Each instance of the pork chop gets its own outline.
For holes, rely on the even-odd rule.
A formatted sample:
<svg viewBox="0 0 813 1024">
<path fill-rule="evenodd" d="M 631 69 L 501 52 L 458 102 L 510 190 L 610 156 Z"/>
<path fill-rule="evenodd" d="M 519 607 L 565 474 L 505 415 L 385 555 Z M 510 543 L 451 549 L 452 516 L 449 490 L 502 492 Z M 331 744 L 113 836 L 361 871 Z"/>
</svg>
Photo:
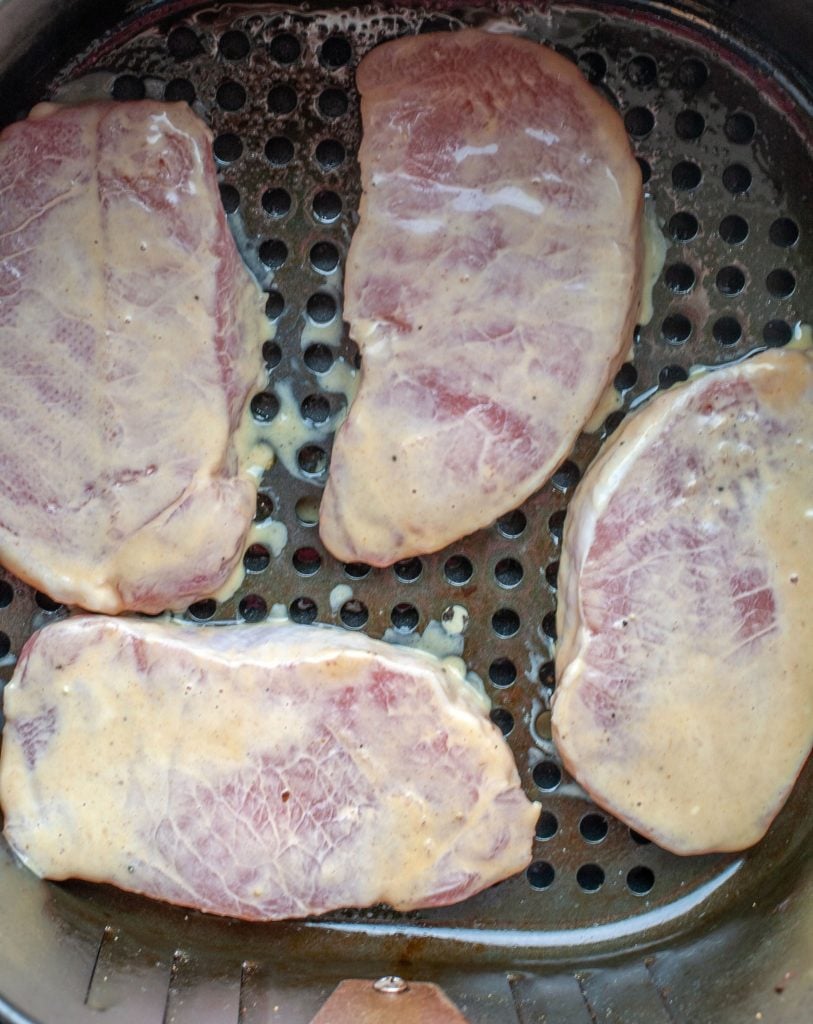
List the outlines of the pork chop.
<svg viewBox="0 0 813 1024">
<path fill-rule="evenodd" d="M 221 208 L 208 128 L 185 105 L 148 102 L 37 106 L 25 121 L 10 125 L 0 136 L 0 362 L 4 395 L 0 408 L 0 562 L 55 600 L 109 613 L 128 608 L 153 613 L 211 595 L 225 581 L 238 559 L 255 508 L 256 486 L 239 464 L 231 441 L 249 395 L 260 379 L 259 349 L 265 328 L 262 293 L 241 262 Z"/>
<path fill-rule="evenodd" d="M 681 854 L 744 849 L 761 838 L 786 799 L 813 743 L 813 650 L 810 623 L 813 594 L 813 358 L 810 352 L 770 351 L 737 365 L 711 372 L 659 396 L 627 420 L 583 478 L 567 516 L 559 575 L 557 678 L 552 720 L 554 739 L 568 769 L 602 806 L 660 845 Z"/>
<path fill-rule="evenodd" d="M 0 791 L 8 843 L 35 873 L 55 880 L 79 876 L 210 912 L 257 920 L 299 917 L 341 907 L 388 903 L 400 909 L 449 904 L 463 899 L 527 866 L 538 809 L 523 794 L 509 748 L 487 714 L 488 702 L 458 675 L 434 658 L 331 627 L 280 625 L 199 627 L 85 616 L 50 625 L 29 639 L 5 696 L 6 723 L 0 760 Z"/>
<path fill-rule="evenodd" d="M 363 126 L 360 160 L 363 191 L 359 223 L 348 254 L 345 284 L 345 318 L 362 354 L 362 380 L 348 417 L 337 433 L 320 516 L 320 534 L 327 548 L 339 559 L 385 565 L 418 553 L 431 552 L 488 524 L 535 492 L 562 461 L 624 358 L 640 302 L 642 182 L 619 116 L 564 57 L 529 40 L 475 30 L 401 38 L 372 50 L 357 67 Z"/>
</svg>

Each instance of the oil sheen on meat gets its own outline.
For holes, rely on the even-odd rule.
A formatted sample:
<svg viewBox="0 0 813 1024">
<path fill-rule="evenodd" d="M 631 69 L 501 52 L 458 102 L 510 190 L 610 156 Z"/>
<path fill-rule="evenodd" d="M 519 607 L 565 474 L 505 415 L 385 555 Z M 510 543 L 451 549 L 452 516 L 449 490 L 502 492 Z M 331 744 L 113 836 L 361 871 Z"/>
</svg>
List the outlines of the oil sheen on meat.
<svg viewBox="0 0 813 1024">
<path fill-rule="evenodd" d="M 256 487 L 238 462 L 231 440 L 262 365 L 257 353 L 266 331 L 261 292 L 240 259 L 221 208 L 208 128 L 183 104 L 91 103 L 71 108 L 44 104 L 0 135 L 0 362 L 4 397 L 0 409 L 0 561 L 55 600 L 109 613 L 126 608 L 153 613 L 210 595 L 225 581 L 238 559 L 254 512 Z"/>
<path fill-rule="evenodd" d="M 538 44 L 516 37 L 467 30 L 404 38 L 379 46 L 362 60 L 357 71 L 363 126 L 360 160 L 363 191 L 359 223 L 350 247 L 345 278 L 345 316 L 362 355 L 362 381 L 348 417 L 337 433 L 319 520 L 324 545 L 339 559 L 385 565 L 414 554 L 433 551 L 492 522 L 536 491 L 564 458 L 628 350 L 640 300 L 642 181 L 619 116 L 566 59 Z"/>
<path fill-rule="evenodd" d="M 600 804 L 660 845 L 681 854 L 744 849 L 760 839 L 786 799 L 813 743 L 813 355 L 799 351 L 770 351 L 740 364 L 711 372 L 659 396 L 625 423 L 584 477 L 567 515 L 559 577 L 557 685 L 552 718 L 554 739 L 568 769 Z"/>
<path fill-rule="evenodd" d="M 6 723 L 0 760 L 0 789 L 7 841 L 33 872 L 56 880 L 79 876 L 205 911 L 256 920 L 306 916 L 337 908 L 386 902 L 400 909 L 454 903 L 527 866 L 539 808 L 523 794 L 509 747 L 487 715 L 487 700 L 439 660 L 331 627 L 280 625 L 199 627 L 85 616 L 47 626 L 28 642 L 5 696 Z"/>
</svg>

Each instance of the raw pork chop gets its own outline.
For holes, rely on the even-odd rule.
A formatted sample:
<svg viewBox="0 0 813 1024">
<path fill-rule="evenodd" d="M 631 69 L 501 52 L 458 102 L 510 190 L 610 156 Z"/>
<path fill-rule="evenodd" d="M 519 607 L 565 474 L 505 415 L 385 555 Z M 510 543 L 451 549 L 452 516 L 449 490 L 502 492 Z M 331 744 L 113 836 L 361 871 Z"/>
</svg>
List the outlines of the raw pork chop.
<svg viewBox="0 0 813 1024">
<path fill-rule="evenodd" d="M 560 570 L 558 680 L 553 709 L 553 736 L 567 767 L 600 804 L 661 845 L 680 854 L 743 849 L 760 839 L 784 802 L 813 742 L 813 651 L 810 624 L 813 592 L 813 360 L 810 353 L 779 351 L 710 373 L 656 398 L 621 428 L 582 480 L 567 517 Z"/>
<path fill-rule="evenodd" d="M 561 462 L 623 359 L 638 310 L 641 251 L 641 178 L 619 116 L 566 59 L 529 40 L 471 30 L 398 39 L 373 50 L 358 67 L 364 133 L 360 153 L 363 192 L 359 223 L 348 254 L 344 313 L 363 356 L 361 388 L 336 439 L 319 521 L 322 540 L 336 557 L 384 565 L 414 554 L 432 551 L 489 523 L 533 494 Z"/>
<path fill-rule="evenodd" d="M 212 594 L 226 579 L 239 558 L 255 505 L 256 487 L 238 465 L 231 438 L 261 367 L 255 346 L 263 340 L 262 294 L 241 262 L 221 209 L 208 128 L 183 104 L 97 103 L 74 107 L 36 106 L 28 119 L 7 128 L 0 137 L 0 357 L 4 399 L 0 407 L 0 561 L 56 600 L 110 613 L 129 608 L 153 613 Z"/>
<path fill-rule="evenodd" d="M 276 625 L 203 628 L 80 616 L 45 628 L 28 642 L 5 696 L 6 725 L 0 761 L 0 787 L 7 840 L 32 870 L 49 878 L 82 877 L 215 913 L 260 920 L 302 916 L 347 906 L 366 906 L 385 901 L 400 909 L 455 903 L 528 865 L 538 807 L 524 796 L 508 745 L 487 716 L 487 702 L 466 682 L 434 658 L 329 627 Z"/>
</svg>

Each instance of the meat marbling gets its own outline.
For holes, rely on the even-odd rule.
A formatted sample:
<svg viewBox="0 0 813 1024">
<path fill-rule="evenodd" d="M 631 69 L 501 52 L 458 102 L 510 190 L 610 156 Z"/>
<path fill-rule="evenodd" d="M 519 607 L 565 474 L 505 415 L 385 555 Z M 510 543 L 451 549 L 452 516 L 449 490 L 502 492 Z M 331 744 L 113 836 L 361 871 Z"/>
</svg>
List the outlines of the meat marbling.
<svg viewBox="0 0 813 1024">
<path fill-rule="evenodd" d="M 743 849 L 759 840 L 784 802 L 813 743 L 813 640 L 809 621 L 813 601 L 813 358 L 810 352 L 776 351 L 712 372 L 656 398 L 626 421 L 584 476 L 567 515 L 559 574 L 557 680 L 552 719 L 554 739 L 568 769 L 600 804 L 661 845 L 680 854 Z"/>
<path fill-rule="evenodd" d="M 453 903 L 527 866 L 538 809 L 522 792 L 510 749 L 487 715 L 487 700 L 439 660 L 330 627 L 279 625 L 199 627 L 84 616 L 47 626 L 28 641 L 5 695 L 6 723 L 0 760 L 0 789 L 7 841 L 33 871 L 49 878 L 83 877 L 206 911 L 257 920 L 304 916 L 346 906 L 366 906 L 385 901 L 400 909 Z"/>
<path fill-rule="evenodd" d="M 91 103 L 69 108 L 44 103 L 0 135 L 0 357 L 4 398 L 0 408 L 0 561 L 56 600 L 112 613 L 128 608 L 152 613 L 211 595 L 224 582 L 238 560 L 255 507 L 256 486 L 239 464 L 231 441 L 248 396 L 262 378 L 258 349 L 266 329 L 261 291 L 242 264 L 220 205 L 209 131 L 185 104 Z"/>
<path fill-rule="evenodd" d="M 362 354 L 362 381 L 348 417 L 337 433 L 320 515 L 320 532 L 325 545 L 338 558 L 381 565 L 438 548 L 489 523 L 537 490 L 568 452 L 627 351 L 639 305 L 642 201 L 641 177 L 619 116 L 564 57 L 529 40 L 475 30 L 405 37 L 376 48 L 361 61 L 356 77 L 362 98 L 363 137 L 360 152 L 363 197 L 346 267 L 345 317 Z"/>
</svg>

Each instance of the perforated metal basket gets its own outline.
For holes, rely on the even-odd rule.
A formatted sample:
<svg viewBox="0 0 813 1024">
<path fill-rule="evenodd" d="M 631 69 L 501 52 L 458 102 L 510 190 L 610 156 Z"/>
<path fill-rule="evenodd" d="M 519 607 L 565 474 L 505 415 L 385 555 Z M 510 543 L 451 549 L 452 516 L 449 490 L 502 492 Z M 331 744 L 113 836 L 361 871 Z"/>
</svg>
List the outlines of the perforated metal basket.
<svg viewBox="0 0 813 1024">
<path fill-rule="evenodd" d="M 248 263 L 268 286 L 269 336 L 258 356 L 268 367 L 268 387 L 251 402 L 254 416 L 272 425 L 282 402 L 294 400 L 307 426 L 300 446 L 266 473 L 257 515 L 286 523 L 289 541 L 278 557 L 259 544 L 246 551 L 246 581 L 232 601 L 193 605 L 188 618 L 256 620 L 282 602 L 296 622 L 325 621 L 409 641 L 458 604 L 468 611 L 463 656 L 485 682 L 529 795 L 543 803 L 532 864 L 526 872 L 456 907 L 406 914 L 380 909 L 337 913 L 318 920 L 260 926 L 221 920 L 86 884 L 40 883 L 0 847 L 0 1014 L 13 1021 L 71 1024 L 97 1019 L 130 1024 L 308 1024 L 340 980 L 391 975 L 439 984 L 472 1024 L 806 1022 L 813 988 L 813 866 L 810 852 L 813 775 L 810 764 L 767 838 L 746 854 L 678 858 L 652 845 L 596 808 L 562 770 L 550 740 L 557 556 L 567 501 L 589 461 L 631 405 L 685 377 L 690 366 L 735 360 L 761 347 L 787 344 L 798 323 L 813 320 L 813 128 L 805 65 L 813 52 L 813 11 L 807 3 L 671 4 L 654 0 L 569 0 L 544 5 L 335 7 L 200 4 L 185 0 L 139 4 L 0 0 L 0 124 L 83 78 L 87 94 L 187 100 L 213 127 L 224 205 Z M 337 563 L 320 547 L 312 515 L 324 482 L 332 428 L 346 398 L 336 389 L 337 366 L 353 367 L 356 350 L 341 328 L 340 270 L 355 222 L 359 193 L 356 154 L 360 131 L 354 67 L 371 46 L 400 34 L 484 24 L 497 19 L 568 54 L 623 113 L 668 249 L 665 268 L 654 290 L 654 317 L 634 337 L 633 357 L 615 379 L 622 405 L 595 434 L 582 436 L 568 460 L 538 494 L 499 522 L 439 553 L 381 570 Z M 0 583 L 0 652 L 5 680 L 27 635 L 66 611 L 7 575 Z M 382 993 L 381 1020 L 396 1020 L 398 994 Z M 754 39 L 754 24 L 772 37 L 774 46 Z"/>
</svg>

